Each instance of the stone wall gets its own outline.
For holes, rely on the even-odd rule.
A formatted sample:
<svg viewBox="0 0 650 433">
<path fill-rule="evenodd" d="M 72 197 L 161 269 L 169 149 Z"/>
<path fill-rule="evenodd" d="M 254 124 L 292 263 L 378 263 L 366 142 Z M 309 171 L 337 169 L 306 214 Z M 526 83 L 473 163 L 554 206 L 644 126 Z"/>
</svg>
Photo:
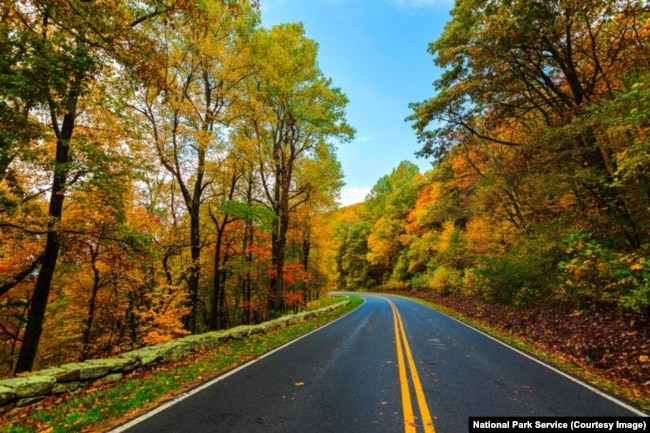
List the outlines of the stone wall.
<svg viewBox="0 0 650 433">
<path fill-rule="evenodd" d="M 88 360 L 83 362 L 71 363 L 34 372 L 22 373 L 13 378 L 0 380 L 0 414 L 17 407 L 23 407 L 42 400 L 51 395 L 72 392 L 88 384 L 96 385 L 118 381 L 127 373 L 138 368 L 155 364 L 182 360 L 192 353 L 215 348 L 227 341 L 241 339 L 257 334 L 264 334 L 271 331 L 304 321 L 312 317 L 318 316 L 348 304 L 349 300 L 315 310 L 282 317 L 256 325 L 244 325 L 221 331 L 215 331 L 187 336 L 183 338 L 122 353 L 117 358 Z"/>
</svg>

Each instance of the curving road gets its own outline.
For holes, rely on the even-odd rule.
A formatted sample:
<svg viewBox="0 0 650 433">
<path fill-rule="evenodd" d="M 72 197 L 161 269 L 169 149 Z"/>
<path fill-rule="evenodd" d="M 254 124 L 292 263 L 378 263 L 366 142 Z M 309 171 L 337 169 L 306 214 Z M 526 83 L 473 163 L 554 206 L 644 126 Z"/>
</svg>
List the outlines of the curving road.
<svg viewBox="0 0 650 433">
<path fill-rule="evenodd" d="M 642 414 L 609 397 L 598 393 L 562 374 L 450 318 L 420 304 L 401 298 L 379 295 L 362 295 L 366 301 L 359 309 L 339 320 L 285 347 L 217 379 L 148 415 L 116 429 L 113 433 L 204 432 L 324 432 L 467 432 L 469 416 L 633 416 Z"/>
</svg>

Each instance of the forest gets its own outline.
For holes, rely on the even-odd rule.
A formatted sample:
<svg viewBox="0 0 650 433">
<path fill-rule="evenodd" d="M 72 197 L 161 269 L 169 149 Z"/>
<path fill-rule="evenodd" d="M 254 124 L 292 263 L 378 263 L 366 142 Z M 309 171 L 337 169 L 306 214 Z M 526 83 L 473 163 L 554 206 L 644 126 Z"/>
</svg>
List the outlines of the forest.
<svg viewBox="0 0 650 433">
<path fill-rule="evenodd" d="M 434 82 L 433 96 L 411 105 L 410 122 L 423 147 L 417 155 L 432 161 L 432 169 L 424 173 L 407 160 L 378 180 L 364 202 L 338 210 L 337 198 L 344 181 L 336 147 L 353 139 L 355 131 L 345 118 L 347 96 L 318 68 L 318 43 L 308 38 L 301 23 L 263 28 L 259 3 L 246 0 L 111 1 L 93 0 L 10 0 L 0 2 L 0 344 L 0 374 L 5 376 L 47 366 L 105 356 L 189 334 L 260 321 L 302 308 L 328 290 L 413 290 L 464 299 L 479 299 L 515 308 L 541 304 L 572 315 L 606 306 L 646 324 L 650 313 L 650 8 L 643 0 L 457 0 L 442 35 L 428 46 L 435 64 L 446 72 Z M 648 353 L 637 360 L 648 366 Z"/>
<path fill-rule="evenodd" d="M 438 298 L 479 300 L 474 309 L 496 304 L 518 311 L 539 306 L 560 313 L 559 323 L 592 311 L 615 310 L 636 328 L 612 333 L 613 351 L 626 335 L 648 335 L 650 312 L 650 13 L 647 1 L 587 0 L 520 1 L 457 0 L 443 34 L 428 47 L 435 63 L 446 71 L 434 83 L 434 96 L 412 104 L 409 119 L 422 145 L 419 155 L 434 160 L 433 169 L 421 174 L 415 164 L 405 161 L 377 181 L 364 203 L 337 211 L 334 226 L 337 242 L 338 285 L 340 289 L 373 288 L 434 293 Z M 621 350 L 642 384 L 649 385 L 648 340 Z M 604 345 L 611 335 L 594 335 L 592 341 L 573 343 L 567 334 L 555 338 L 554 344 L 594 346 L 586 356 L 596 361 L 609 355 L 608 366 L 616 363 Z M 539 334 L 554 334 L 550 327 Z"/>
<path fill-rule="evenodd" d="M 5 375 L 88 358 L 108 356 L 136 347 L 166 341 L 186 334 L 257 322 L 303 307 L 318 296 L 328 281 L 326 233 L 315 229 L 323 212 L 334 208 L 343 181 L 335 146 L 352 138 L 355 130 L 345 120 L 346 97 L 317 66 L 318 43 L 306 37 L 301 23 L 262 28 L 259 4 L 248 0 L 152 1 L 11 0 L 0 2 L 0 247 L 0 374 Z"/>
</svg>

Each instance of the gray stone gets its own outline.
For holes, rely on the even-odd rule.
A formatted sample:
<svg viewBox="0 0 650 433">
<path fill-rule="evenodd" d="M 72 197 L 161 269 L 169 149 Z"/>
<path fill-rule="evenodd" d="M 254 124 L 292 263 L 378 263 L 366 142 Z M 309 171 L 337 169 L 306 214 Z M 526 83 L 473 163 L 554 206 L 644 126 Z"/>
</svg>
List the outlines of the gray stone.
<svg viewBox="0 0 650 433">
<path fill-rule="evenodd" d="M 54 377 L 58 382 L 64 382 L 73 381 L 78 379 L 78 370 L 75 369 L 69 370 L 59 367 L 54 367 L 46 369 L 37 372 L 39 375 L 50 376 Z"/>
<path fill-rule="evenodd" d="M 172 362 L 181 360 L 187 357 L 192 351 L 190 345 L 181 341 L 172 341 L 164 343 L 152 347 L 152 351 L 153 350 L 161 351 L 162 361 L 167 362 Z"/>
<path fill-rule="evenodd" d="M 69 363 L 60 366 L 59 368 L 65 371 L 65 375 L 66 381 L 72 381 L 80 379 L 80 375 L 81 363 Z"/>
<path fill-rule="evenodd" d="M 124 372 L 133 370 L 138 364 L 137 360 L 130 358 L 122 358 L 119 357 L 117 358 L 88 360 L 83 363 L 86 364 L 100 366 L 109 368 L 111 373 L 118 372 Z"/>
<path fill-rule="evenodd" d="M 18 398 L 25 398 L 48 394 L 51 390 L 56 382 L 56 378 L 49 376 L 31 376 L 27 377 L 20 377 L 8 379 L 0 381 L 0 386 L 6 387 L 13 390 Z"/>
<path fill-rule="evenodd" d="M 16 396 L 16 392 L 11 388 L 4 386 L 0 386 L 0 406 L 1 406 L 10 401 Z"/>
<path fill-rule="evenodd" d="M 68 382 L 58 383 L 54 385 L 51 392 L 54 394 L 71 393 L 77 389 L 81 386 L 81 382 L 77 381 L 70 381 Z"/>
<path fill-rule="evenodd" d="M 93 385 L 102 385 L 119 381 L 123 377 L 123 373 L 112 373 L 100 378 L 93 381 Z"/>
<path fill-rule="evenodd" d="M 249 332 L 249 335 L 265 334 L 267 331 L 266 327 L 262 324 L 257 324 L 259 325 L 252 325 Z"/>
<path fill-rule="evenodd" d="M 126 358 L 137 359 L 141 366 L 146 366 L 158 362 L 162 360 L 162 353 L 155 351 L 153 347 L 145 347 L 142 348 L 123 353 L 118 356 L 121 358 Z"/>
<path fill-rule="evenodd" d="M 269 323 L 272 323 L 276 328 L 285 328 L 287 325 L 288 320 L 287 317 L 281 317 L 270 321 Z"/>
<path fill-rule="evenodd" d="M 15 402 L 15 407 L 22 407 L 30 405 L 41 401 L 48 397 L 44 395 L 39 396 L 24 398 L 20 399 Z"/>
<path fill-rule="evenodd" d="M 78 377 L 81 380 L 86 380 L 95 379 L 106 375 L 111 372 L 112 366 L 106 363 L 100 361 L 104 360 L 91 360 L 82 362 L 66 364 L 60 367 L 73 372 L 76 370 L 80 373 Z"/>
<path fill-rule="evenodd" d="M 227 331 L 222 331 L 211 331 L 204 334 L 201 334 L 211 339 L 216 341 L 217 343 L 221 343 L 226 342 L 231 339 L 231 334 Z"/>
<path fill-rule="evenodd" d="M 227 330 L 226 332 L 230 333 L 231 338 L 237 340 L 242 339 L 248 336 L 249 336 L 251 326 L 247 325 L 241 325 Z"/>
<path fill-rule="evenodd" d="M 210 335 L 204 334 L 197 334 L 184 337 L 178 340 L 189 344 L 193 351 L 200 351 L 208 349 L 213 349 L 219 345 L 219 340 L 211 337 Z"/>
</svg>

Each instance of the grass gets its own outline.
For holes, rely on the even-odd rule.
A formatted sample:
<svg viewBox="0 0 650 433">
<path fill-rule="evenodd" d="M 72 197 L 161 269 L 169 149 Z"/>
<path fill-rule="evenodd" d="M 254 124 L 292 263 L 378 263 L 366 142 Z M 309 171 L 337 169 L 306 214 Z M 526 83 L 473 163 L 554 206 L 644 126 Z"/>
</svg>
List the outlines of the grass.
<svg viewBox="0 0 650 433">
<path fill-rule="evenodd" d="M 216 349 L 195 354 L 182 361 L 134 371 L 117 383 L 84 390 L 80 393 L 49 398 L 40 404 L 4 415 L 0 419 L 0 430 L 13 433 L 37 433 L 92 432 L 105 431 L 118 425 L 127 418 L 131 418 L 144 411 L 252 359 L 256 358 L 311 331 L 328 323 L 354 309 L 363 302 L 361 298 L 349 297 L 350 304 L 326 314 L 264 335 L 255 335 L 242 340 L 228 342 Z M 330 302 L 339 302 L 339 298 Z"/>
<path fill-rule="evenodd" d="M 550 365 L 625 401 L 631 405 L 645 412 L 650 413 L 650 400 L 643 398 L 631 387 L 624 383 L 614 381 L 585 366 L 577 364 L 560 353 L 551 352 L 541 347 L 533 341 L 492 327 L 441 305 L 425 301 L 421 299 L 408 297 L 413 300 L 469 325 L 511 346 L 540 360 Z"/>
</svg>

